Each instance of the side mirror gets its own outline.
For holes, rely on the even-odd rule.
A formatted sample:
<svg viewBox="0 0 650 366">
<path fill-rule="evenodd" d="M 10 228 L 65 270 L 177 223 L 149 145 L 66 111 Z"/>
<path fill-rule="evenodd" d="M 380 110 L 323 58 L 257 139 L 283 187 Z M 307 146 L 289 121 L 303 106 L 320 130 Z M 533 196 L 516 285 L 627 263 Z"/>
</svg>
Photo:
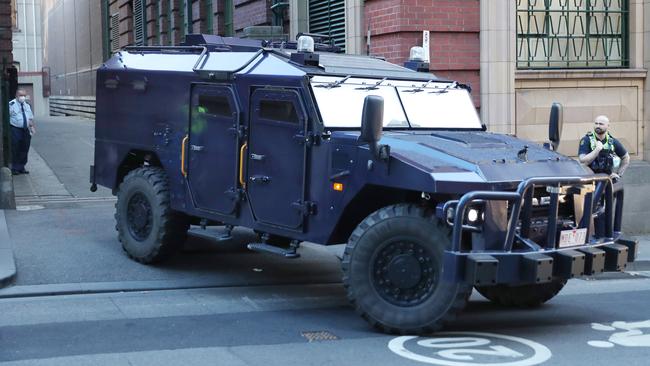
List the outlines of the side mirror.
<svg viewBox="0 0 650 366">
<path fill-rule="evenodd" d="M 563 124 L 562 106 L 559 102 L 554 102 L 551 107 L 549 122 L 549 141 L 551 142 L 552 150 L 556 151 L 560 143 Z"/>
<path fill-rule="evenodd" d="M 372 153 L 376 155 L 378 151 L 378 142 L 381 138 L 383 125 L 384 101 L 383 97 L 374 95 L 369 95 L 365 97 L 363 108 L 360 139 L 359 140 L 368 144 Z"/>
</svg>

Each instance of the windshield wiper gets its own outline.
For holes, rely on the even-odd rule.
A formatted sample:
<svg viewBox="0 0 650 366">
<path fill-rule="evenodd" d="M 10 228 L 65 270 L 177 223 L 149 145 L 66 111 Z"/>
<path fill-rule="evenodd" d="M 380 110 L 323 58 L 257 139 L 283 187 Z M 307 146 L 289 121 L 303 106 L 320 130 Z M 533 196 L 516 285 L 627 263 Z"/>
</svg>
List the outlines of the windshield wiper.
<svg viewBox="0 0 650 366">
<path fill-rule="evenodd" d="M 385 77 L 381 80 L 376 82 L 374 85 L 368 86 L 363 87 L 355 88 L 355 90 L 374 90 L 378 89 L 378 86 L 388 79 Z"/>
<path fill-rule="evenodd" d="M 351 76 L 350 74 L 342 79 L 331 82 L 328 83 L 323 85 L 323 84 L 316 85 L 315 87 L 322 88 L 326 88 L 330 89 L 333 88 L 340 87 L 340 85 L 346 82 Z"/>
<path fill-rule="evenodd" d="M 429 80 L 421 86 L 413 89 L 405 90 L 402 92 L 408 92 L 413 93 L 422 92 L 430 83 L 434 81 L 432 78 L 431 80 Z"/>
<path fill-rule="evenodd" d="M 432 94 L 430 93 L 436 94 L 440 94 L 447 93 L 449 88 L 454 88 L 458 87 L 458 83 L 454 81 L 441 90 L 439 90 L 433 91 L 428 93 Z"/>
</svg>

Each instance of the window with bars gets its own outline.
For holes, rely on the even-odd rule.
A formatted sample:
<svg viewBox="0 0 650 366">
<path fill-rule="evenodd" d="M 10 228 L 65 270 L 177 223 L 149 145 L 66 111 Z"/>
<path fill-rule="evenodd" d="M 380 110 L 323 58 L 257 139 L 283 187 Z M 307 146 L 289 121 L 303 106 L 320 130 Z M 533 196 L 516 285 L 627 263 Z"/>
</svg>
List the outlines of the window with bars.
<svg viewBox="0 0 650 366">
<path fill-rule="evenodd" d="M 133 24 L 134 40 L 134 44 L 139 46 L 147 44 L 146 19 L 146 9 L 145 0 L 133 0 Z"/>
<path fill-rule="evenodd" d="M 517 65 L 518 69 L 601 68 L 620 68 L 629 66 L 628 49 L 628 23 L 629 13 L 628 0 L 517 0 Z"/>
<path fill-rule="evenodd" d="M 329 35 L 335 45 L 340 47 L 345 51 L 345 0 L 309 0 L 309 33 L 315 33 Z"/>
</svg>

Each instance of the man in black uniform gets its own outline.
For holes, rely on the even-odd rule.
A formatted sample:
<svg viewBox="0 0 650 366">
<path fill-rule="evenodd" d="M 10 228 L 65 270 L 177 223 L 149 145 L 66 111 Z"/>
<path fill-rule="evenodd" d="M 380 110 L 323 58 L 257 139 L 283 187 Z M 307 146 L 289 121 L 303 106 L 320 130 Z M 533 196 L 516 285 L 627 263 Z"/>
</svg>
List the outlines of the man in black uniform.
<svg viewBox="0 0 650 366">
<path fill-rule="evenodd" d="M 624 146 L 616 139 L 610 135 L 608 131 L 609 125 L 609 119 L 602 115 L 597 117 L 594 122 L 594 130 L 585 135 L 580 141 L 579 150 L 579 158 L 580 162 L 589 166 L 594 173 L 604 173 L 609 174 L 615 184 L 624 173 L 630 162 L 630 157 Z M 605 236 L 605 222 L 602 216 L 600 216 L 594 220 L 595 236 L 600 237 Z M 601 202 L 604 184 L 599 183 L 594 194 L 594 198 L 596 202 Z M 619 197 L 615 192 L 615 199 Z"/>
<path fill-rule="evenodd" d="M 630 157 L 624 146 L 616 139 L 610 135 L 608 131 L 609 125 L 609 119 L 604 115 L 596 117 L 594 124 L 594 130 L 589 132 L 581 139 L 579 149 L 579 161 L 584 164 L 588 165 L 595 173 L 605 173 L 610 175 L 613 180 L 619 180 L 622 176 L 629 165 L 630 161 Z"/>
</svg>

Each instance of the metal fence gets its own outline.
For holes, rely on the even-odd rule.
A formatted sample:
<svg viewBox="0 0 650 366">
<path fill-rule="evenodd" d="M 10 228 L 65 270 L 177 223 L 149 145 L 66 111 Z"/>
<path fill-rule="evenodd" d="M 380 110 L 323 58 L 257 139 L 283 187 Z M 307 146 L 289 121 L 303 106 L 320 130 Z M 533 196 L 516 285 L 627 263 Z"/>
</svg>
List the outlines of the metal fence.
<svg viewBox="0 0 650 366">
<path fill-rule="evenodd" d="M 619 68 L 628 67 L 629 63 L 628 49 L 629 39 L 628 21 L 629 17 L 628 0 L 517 0 L 517 68 L 522 69 L 596 68 Z"/>
</svg>

